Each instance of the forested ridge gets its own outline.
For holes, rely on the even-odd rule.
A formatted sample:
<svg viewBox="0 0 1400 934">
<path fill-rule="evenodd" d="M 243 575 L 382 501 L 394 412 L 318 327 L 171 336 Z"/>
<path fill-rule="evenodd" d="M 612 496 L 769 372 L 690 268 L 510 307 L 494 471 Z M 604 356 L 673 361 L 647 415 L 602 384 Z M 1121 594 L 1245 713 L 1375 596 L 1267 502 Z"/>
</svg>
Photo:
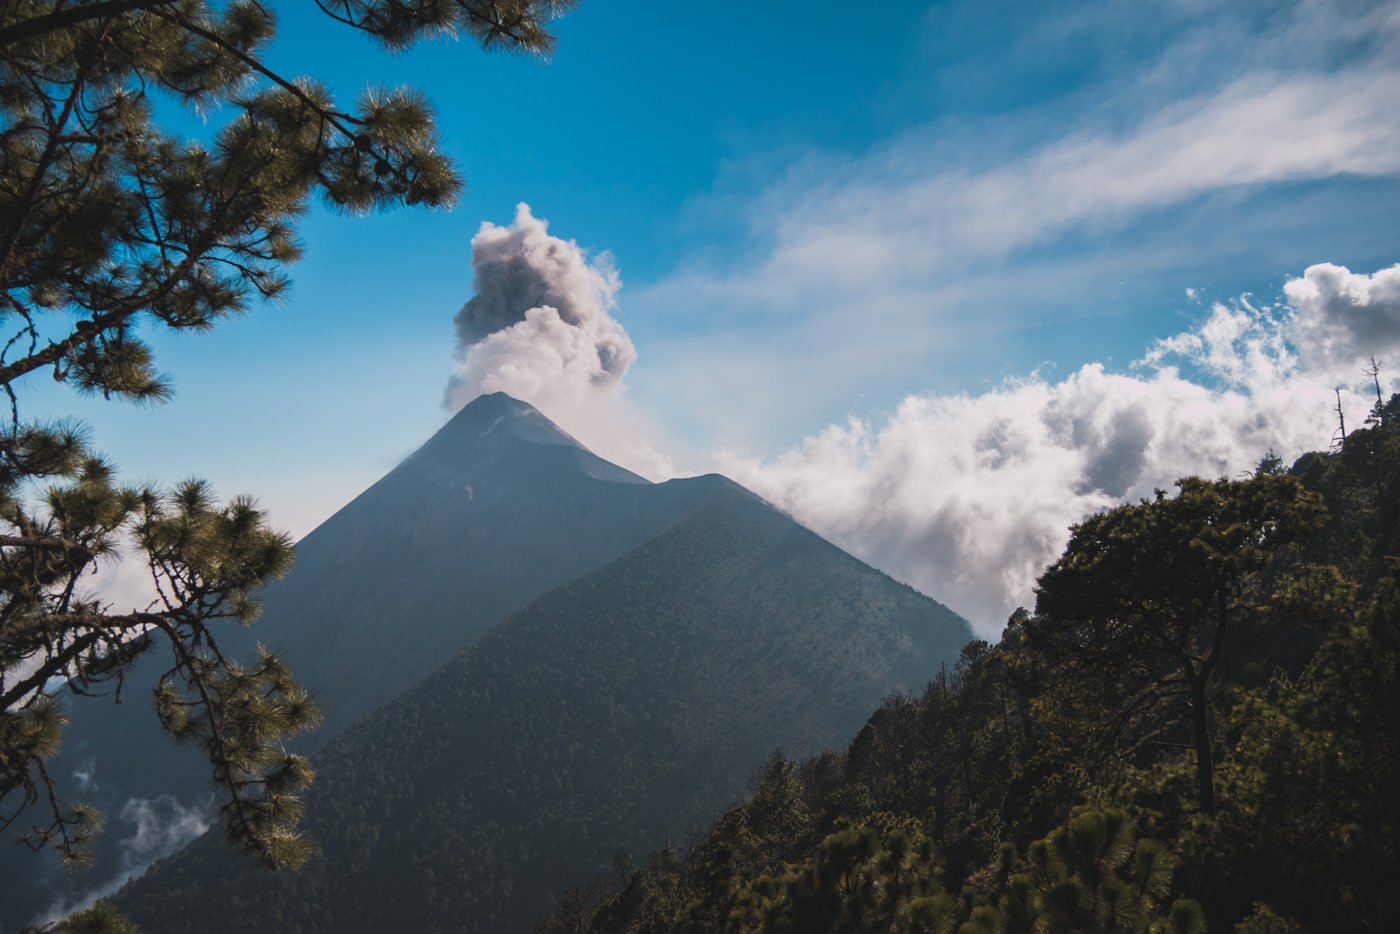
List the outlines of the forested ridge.
<svg viewBox="0 0 1400 934">
<path fill-rule="evenodd" d="M 1232 931 L 1249 934 L 1400 929 L 1397 776 L 1400 752 L 1400 396 L 1395 396 L 1332 452 L 1307 454 L 1287 469 L 1270 453 L 1250 476 L 1228 481 L 1184 480 L 1179 492 L 1107 512 L 1076 527 L 1064 556 L 1041 577 L 1035 612 L 1017 611 L 998 645 L 975 641 L 919 695 L 888 696 L 846 748 L 799 761 L 774 756 L 748 802 L 725 811 L 697 846 L 655 850 L 644 868 L 579 880 L 536 932 L 831 932 Z"/>
</svg>

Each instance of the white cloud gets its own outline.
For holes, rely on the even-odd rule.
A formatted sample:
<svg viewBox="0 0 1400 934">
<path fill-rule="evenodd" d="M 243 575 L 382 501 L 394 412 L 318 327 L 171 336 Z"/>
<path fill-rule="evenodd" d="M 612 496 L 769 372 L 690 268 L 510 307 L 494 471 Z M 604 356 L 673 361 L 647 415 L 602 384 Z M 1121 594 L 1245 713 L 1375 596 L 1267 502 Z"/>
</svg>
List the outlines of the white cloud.
<svg viewBox="0 0 1400 934">
<path fill-rule="evenodd" d="M 762 227 L 771 231 L 772 247 L 763 264 L 748 275 L 705 283 L 685 282 L 714 295 L 781 300 L 831 290 L 883 289 L 895 282 L 926 279 L 976 258 L 999 257 L 1083 226 L 1114 230 L 1151 210 L 1178 204 L 1218 191 L 1344 175 L 1379 176 L 1400 172 L 1400 113 L 1393 106 L 1393 88 L 1400 85 L 1400 70 L 1381 67 L 1336 73 L 1289 75 L 1271 73 L 1250 75 L 1206 95 L 1168 105 L 1123 131 L 1061 128 L 1057 139 L 1001 164 L 967 166 L 940 162 L 924 135 L 902 139 L 857 161 L 822 166 L 829 179 L 796 192 L 782 184 L 766 198 Z"/>
<path fill-rule="evenodd" d="M 453 398 L 453 406 L 459 406 L 483 393 L 503 391 L 522 399 L 546 405 L 554 398 L 573 399 L 581 393 L 614 396 L 620 387 L 620 378 L 604 367 L 595 338 L 583 328 L 564 320 L 555 308 L 546 305 L 528 308 L 522 321 L 490 334 L 466 349 L 464 371 Z"/>
<path fill-rule="evenodd" d="M 1357 191 L 1391 191 L 1400 169 L 1400 62 L 1395 53 L 1400 7 L 1302 2 L 1263 9 L 1213 4 L 1183 12 L 1182 27 L 1140 62 L 1125 61 L 1073 97 L 990 113 L 947 116 L 859 153 L 806 153 L 782 174 L 722 180 L 709 213 L 747 223 L 748 261 L 686 268 L 644 292 L 644 311 L 687 321 L 720 321 L 727 331 L 648 351 L 665 359 L 673 396 L 698 400 L 689 419 L 707 427 L 752 421 L 737 443 L 760 443 L 780 412 L 858 403 L 865 392 L 889 406 L 881 416 L 840 421 L 778 456 L 733 450 L 719 456 L 722 469 L 848 550 L 968 614 L 983 635 L 995 639 L 1011 609 L 1032 602 L 1034 577 L 1061 552 L 1069 525 L 1096 510 L 1167 488 L 1183 475 L 1233 476 L 1252 468 L 1270 448 L 1286 457 L 1327 446 L 1336 427 L 1334 387 L 1359 384 L 1364 363 L 1400 350 L 1400 270 L 1355 276 L 1341 267 L 1313 266 L 1286 287 L 1286 304 L 1245 297 L 1207 307 L 1202 321 L 1150 346 L 1157 322 L 1130 319 L 1124 309 L 1201 277 L 1237 280 L 1251 269 L 1298 269 L 1297 252 L 1330 243 Z M 1116 41 L 1094 18 L 1113 13 L 1096 3 L 1079 9 L 1088 40 Z M 965 386 L 1010 372 L 1020 375 L 985 391 L 953 395 L 927 387 Z M 1342 392 L 1350 425 L 1370 406 L 1365 393 Z M 1064 49 L 1056 9 L 1044 23 L 1046 48 Z M 1336 216 L 1317 214 L 1323 189 Z M 1332 225 L 1314 235 L 1314 217 Z"/>
<path fill-rule="evenodd" d="M 697 260 L 631 295 L 629 307 L 652 321 L 674 322 L 681 339 L 647 338 L 647 364 L 632 376 L 639 395 L 685 406 L 684 418 L 730 444 L 757 444 L 781 419 L 809 424 L 869 393 L 889 406 L 903 392 L 1026 373 L 1050 358 L 1066 369 L 1116 353 L 1120 362 L 1161 331 L 1147 318 L 1184 284 L 1271 276 L 1324 249 L 1371 262 L 1387 241 L 1358 235 L 1345 214 L 1370 192 L 1391 196 L 1400 170 L 1400 111 L 1392 103 L 1400 78 L 1400 6 L 1301 2 L 1262 9 L 1212 4 L 1183 14 L 1185 26 L 1164 33 L 1164 44 L 1068 96 L 995 113 L 950 114 L 855 153 L 806 149 L 781 171 L 761 160 L 741 161 L 694 210 L 710 220 L 739 228 L 747 248 Z M 1046 34 L 1027 54 L 1116 41 L 1099 17 L 1141 18 L 1141 4 L 1074 6 L 1077 25 L 1067 33 L 1059 9 L 1035 20 Z M 1105 334 L 1140 333 L 1113 347 Z M 1093 347 L 1077 354 L 1076 331 Z"/>
<path fill-rule="evenodd" d="M 208 808 L 182 806 L 173 795 L 163 795 L 154 799 L 132 798 L 124 804 L 119 815 L 122 820 L 135 825 L 135 831 L 121 841 L 123 869 L 133 875 L 141 873 L 156 859 L 180 849 L 204 833 L 210 825 Z"/>
<path fill-rule="evenodd" d="M 969 6 L 929 13 L 940 51 L 921 80 L 935 84 L 949 80 L 944 59 L 952 55 L 959 82 L 979 101 L 998 85 L 996 69 L 1037 75 L 1036 61 L 1075 61 L 1089 77 L 1053 95 L 1032 95 L 1028 102 L 961 110 L 957 96 L 945 88 L 934 120 L 911 126 L 858 152 L 795 146 L 782 169 L 770 159 L 737 159 L 693 213 L 742 228 L 749 245 L 736 262 L 695 262 L 647 290 L 647 312 L 698 321 L 714 316 L 741 326 L 760 318 L 795 329 L 816 318 L 841 315 L 843 301 L 857 299 L 879 306 L 881 296 L 923 292 L 934 309 L 947 282 L 988 275 L 1017 276 L 1027 256 L 1075 238 L 1080 257 L 1125 250 L 1118 233 L 1139 234 L 1148 226 L 1182 221 L 1170 212 L 1248 201 L 1284 185 L 1348 178 L 1388 178 L 1400 173 L 1400 112 L 1392 104 L 1400 81 L 1400 7 L 1389 3 L 1303 1 L 1278 4 L 1181 4 L 1075 3 L 1029 12 L 1006 31 L 1012 53 L 961 59 L 943 37 L 949 14 L 975 18 Z M 1208 253 L 1197 230 L 1190 243 L 1158 241 L 1158 248 Z M 1238 211 L 1222 212 L 1221 224 L 1240 230 Z"/>
<path fill-rule="evenodd" d="M 1033 602 L 1033 581 L 1064 547 L 1070 525 L 1096 511 L 1145 496 L 1185 475 L 1234 476 L 1253 468 L 1270 448 L 1287 458 L 1327 446 L 1335 425 L 1332 371 L 1305 368 L 1293 341 L 1309 333 L 1298 321 L 1328 332 L 1375 314 L 1392 323 L 1375 326 L 1386 342 L 1400 340 L 1400 328 L 1388 316 L 1394 299 L 1388 288 L 1390 269 L 1366 278 L 1335 267 L 1313 267 L 1286 288 L 1292 307 L 1261 306 L 1245 298 L 1230 305 L 1216 304 L 1199 327 L 1159 343 L 1128 373 L 1113 373 L 1100 364 L 1088 364 L 1056 383 L 1034 374 L 978 395 L 910 395 L 879 425 L 858 418 L 830 428 L 770 461 L 728 453 L 720 458 L 725 471 L 831 540 L 970 616 L 980 636 L 995 640 L 1012 608 Z M 1346 390 L 1342 400 L 1353 413 L 1365 410 L 1367 397 Z M 1315 285 L 1323 296 L 1349 295 L 1347 302 L 1314 297 Z"/>
<path fill-rule="evenodd" d="M 1330 374 L 1339 382 L 1352 382 L 1357 378 L 1360 362 L 1373 358 L 1399 363 L 1395 356 L 1400 350 L 1400 263 L 1370 275 L 1352 273 L 1346 268 L 1331 264 L 1319 264 L 1307 268 L 1303 277 L 1286 283 L 1285 291 L 1296 312 L 1291 323 L 1295 340 L 1310 370 Z"/>
</svg>

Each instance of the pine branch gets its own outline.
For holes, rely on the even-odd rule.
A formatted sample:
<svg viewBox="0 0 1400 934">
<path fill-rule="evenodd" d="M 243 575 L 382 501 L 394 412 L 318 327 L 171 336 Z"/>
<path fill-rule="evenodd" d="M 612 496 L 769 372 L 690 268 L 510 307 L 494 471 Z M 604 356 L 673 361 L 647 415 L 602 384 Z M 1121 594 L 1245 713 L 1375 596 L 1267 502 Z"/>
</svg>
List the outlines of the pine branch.
<svg viewBox="0 0 1400 934">
<path fill-rule="evenodd" d="M 87 547 L 68 539 L 54 536 L 25 535 L 17 536 L 0 534 L 0 547 L 33 548 L 44 550 L 62 551 L 79 559 L 81 564 L 92 558 L 93 554 Z"/>
<path fill-rule="evenodd" d="M 6 47 L 20 41 L 71 27 L 83 22 L 122 15 L 126 13 L 174 4 L 179 0 L 107 0 L 100 3 L 72 6 L 16 23 L 0 30 L 0 47 Z"/>
</svg>

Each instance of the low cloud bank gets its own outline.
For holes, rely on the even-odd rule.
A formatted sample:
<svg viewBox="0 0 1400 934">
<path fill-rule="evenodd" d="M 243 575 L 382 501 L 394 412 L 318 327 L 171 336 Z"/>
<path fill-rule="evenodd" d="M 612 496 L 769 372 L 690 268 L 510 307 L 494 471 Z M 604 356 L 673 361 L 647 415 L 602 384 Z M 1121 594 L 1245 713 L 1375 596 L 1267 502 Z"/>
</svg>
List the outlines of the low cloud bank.
<svg viewBox="0 0 1400 934">
<path fill-rule="evenodd" d="M 1090 363 L 1056 383 L 1036 373 L 976 396 L 908 396 L 881 425 L 860 418 L 833 426 L 772 461 L 721 454 L 722 469 L 834 542 L 968 615 L 980 636 L 995 640 L 1014 607 L 1032 604 L 1035 577 L 1064 549 L 1069 526 L 1094 512 L 1143 497 L 1185 475 L 1235 476 L 1252 469 L 1271 448 L 1286 459 L 1327 446 L 1336 427 L 1334 390 L 1340 385 L 1349 425 L 1358 425 L 1375 397 L 1367 395 L 1362 372 L 1370 358 L 1400 362 L 1400 264 L 1368 276 L 1323 263 L 1285 285 L 1285 302 L 1263 306 L 1247 298 L 1213 306 L 1199 327 L 1154 345 L 1126 374 Z"/>
</svg>

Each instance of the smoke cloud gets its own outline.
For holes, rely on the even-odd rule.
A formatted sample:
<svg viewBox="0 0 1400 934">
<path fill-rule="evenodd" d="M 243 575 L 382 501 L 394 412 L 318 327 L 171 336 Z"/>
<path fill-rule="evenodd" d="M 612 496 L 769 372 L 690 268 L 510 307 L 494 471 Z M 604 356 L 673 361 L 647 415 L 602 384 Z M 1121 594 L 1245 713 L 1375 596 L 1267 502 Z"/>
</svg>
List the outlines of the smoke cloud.
<svg viewBox="0 0 1400 934">
<path fill-rule="evenodd" d="M 521 203 L 509 228 L 484 222 L 472 242 L 473 295 L 454 318 L 457 366 L 447 385 L 445 405 L 454 412 L 483 393 L 501 391 L 534 405 L 598 453 L 651 478 L 673 473 L 670 463 L 642 440 L 638 415 L 622 400 L 624 376 L 636 358 L 636 350 L 622 326 L 612 317 L 621 283 L 608 252 L 591 257 L 574 242 L 549 235 L 547 221 L 534 217 L 528 204 Z"/>
<path fill-rule="evenodd" d="M 1125 374 L 1092 363 L 1056 382 L 1036 373 L 979 395 L 909 396 L 880 424 L 858 418 L 833 426 L 776 459 L 761 460 L 730 453 L 719 458 L 726 472 L 836 543 L 968 615 L 981 637 L 995 640 L 1014 607 L 1032 603 L 1035 578 L 1062 552 L 1070 525 L 1097 511 L 1168 489 L 1183 475 L 1236 476 L 1254 468 L 1270 449 L 1287 459 L 1328 445 L 1336 426 L 1334 390 L 1339 376 L 1360 391 L 1342 390 L 1342 401 L 1354 425 L 1372 402 L 1360 385 L 1366 358 L 1400 347 L 1400 265 L 1368 276 L 1321 264 L 1286 284 L 1286 302 L 1260 306 L 1247 297 L 1214 305 L 1199 326 L 1156 344 Z"/>
</svg>

